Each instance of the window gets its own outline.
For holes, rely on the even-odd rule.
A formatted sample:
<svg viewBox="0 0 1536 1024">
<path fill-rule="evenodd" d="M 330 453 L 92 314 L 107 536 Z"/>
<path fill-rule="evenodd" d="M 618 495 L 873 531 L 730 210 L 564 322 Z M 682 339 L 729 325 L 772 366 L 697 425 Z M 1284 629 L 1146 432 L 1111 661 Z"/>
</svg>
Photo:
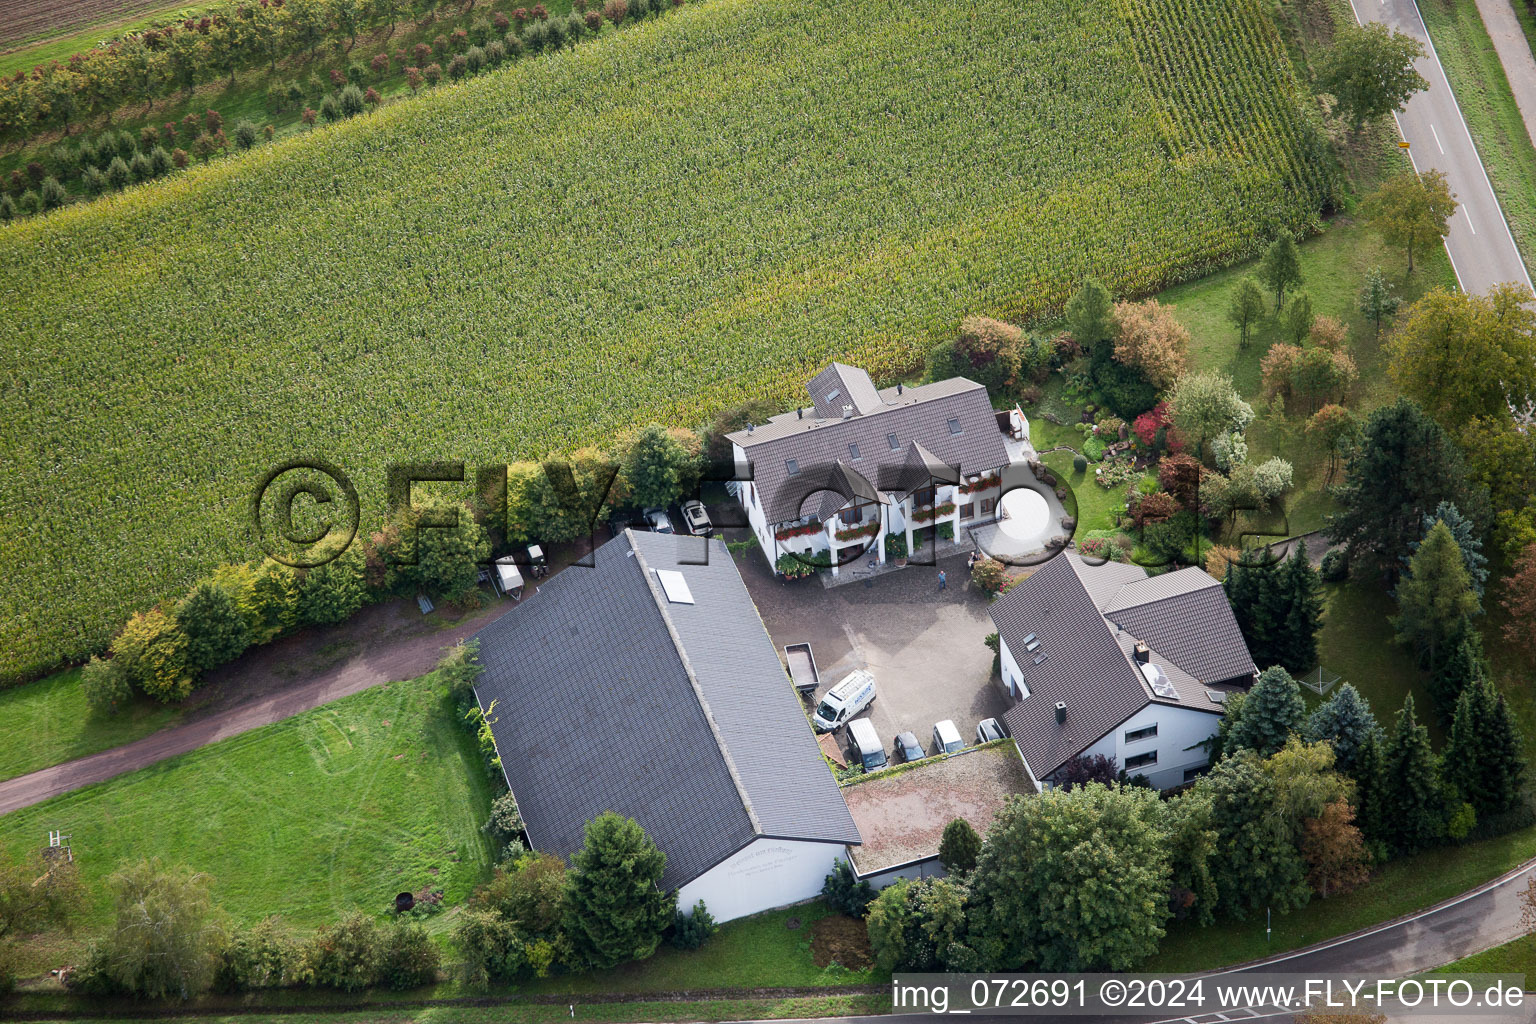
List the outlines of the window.
<svg viewBox="0 0 1536 1024">
<path fill-rule="evenodd" d="M 856 461 L 861 460 L 861 455 L 859 447 L 857 443 L 849 443 L 849 449 L 851 460 Z"/>
<path fill-rule="evenodd" d="M 861 523 L 864 517 L 864 510 L 866 506 L 862 505 L 855 505 L 841 511 L 839 517 L 841 522 L 847 525 L 855 525 Z"/>
<path fill-rule="evenodd" d="M 790 476 L 798 475 L 800 471 L 797 460 L 792 458 L 791 459 L 787 459 L 785 463 L 787 471 Z"/>
<path fill-rule="evenodd" d="M 834 401 L 839 397 L 841 393 L 839 389 L 834 389 L 827 394 L 826 401 L 830 403 Z"/>
<path fill-rule="evenodd" d="M 951 418 L 947 420 L 949 432 L 953 435 L 959 435 L 964 433 L 958 418 Z"/>
<path fill-rule="evenodd" d="M 1156 764 L 1157 760 L 1157 753 L 1154 751 L 1127 758 L 1124 763 L 1126 772 L 1130 772 L 1140 768 Z"/>
<path fill-rule="evenodd" d="M 980 510 L 983 515 L 992 513 L 996 507 L 998 498 L 986 498 L 981 501 L 980 506 Z"/>
<path fill-rule="evenodd" d="M 1158 727 L 1155 722 L 1149 726 L 1126 732 L 1124 736 L 1124 741 L 1128 743 L 1134 742 L 1158 736 Z"/>
<path fill-rule="evenodd" d="M 925 505 L 933 505 L 936 495 L 936 488 L 930 486 L 925 488 L 920 489 L 913 491 L 913 500 L 914 506 L 919 508 Z"/>
<path fill-rule="evenodd" d="M 975 503 L 964 503 L 960 508 L 960 516 L 962 520 L 974 518 L 975 514 Z"/>
<path fill-rule="evenodd" d="M 889 433 L 887 437 L 889 448 L 894 451 L 900 450 L 901 446 L 897 436 L 895 433 Z"/>
<path fill-rule="evenodd" d="M 1208 764 L 1186 769 L 1183 773 L 1183 781 L 1186 783 L 1193 781 L 1208 772 L 1210 766 Z"/>
</svg>

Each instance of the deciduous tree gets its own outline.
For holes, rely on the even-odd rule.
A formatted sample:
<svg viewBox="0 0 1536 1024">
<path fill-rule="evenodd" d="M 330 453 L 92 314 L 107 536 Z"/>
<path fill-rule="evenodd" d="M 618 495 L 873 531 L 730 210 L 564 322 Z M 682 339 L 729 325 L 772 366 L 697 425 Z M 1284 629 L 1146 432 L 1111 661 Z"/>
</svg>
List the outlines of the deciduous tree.
<svg viewBox="0 0 1536 1024">
<path fill-rule="evenodd" d="M 225 934 L 221 919 L 211 899 L 211 879 L 186 867 L 165 867 L 156 858 L 126 865 L 107 879 L 114 906 L 114 923 L 90 953 L 85 973 L 97 975 L 121 991 L 151 999 L 174 998 L 185 1000 L 209 989 Z"/>
<path fill-rule="evenodd" d="M 1203 460 L 1210 457 L 1209 444 L 1215 437 L 1233 432 L 1242 433 L 1253 419 L 1253 410 L 1238 394 L 1230 376 L 1214 371 L 1197 371 L 1180 375 L 1173 384 L 1169 396 L 1169 410 L 1174 424 L 1183 438 L 1195 448 L 1196 456 Z"/>
<path fill-rule="evenodd" d="M 1189 337 L 1187 329 L 1175 318 L 1173 308 L 1151 299 L 1140 303 L 1116 302 L 1114 309 L 1115 336 L 1114 357 L 1120 363 L 1139 369 L 1156 388 L 1167 388 L 1183 372 L 1187 364 Z"/>
<path fill-rule="evenodd" d="M 1265 312 L 1265 303 L 1263 294 L 1257 282 L 1251 277 L 1245 275 L 1235 286 L 1230 297 L 1227 312 L 1227 319 L 1238 329 L 1240 348 L 1246 348 L 1249 342 L 1252 326 L 1261 320 Z"/>
<path fill-rule="evenodd" d="M 1443 171 L 1429 170 L 1420 174 L 1404 171 L 1383 183 L 1366 204 L 1367 215 L 1388 244 L 1404 247 L 1408 261 L 1408 273 L 1412 272 L 1415 252 L 1443 238 L 1448 232 L 1450 219 L 1457 205 Z"/>
<path fill-rule="evenodd" d="M 1370 23 L 1362 26 L 1348 25 L 1336 33 L 1316 83 L 1317 90 L 1335 96 L 1338 113 L 1355 132 L 1369 120 L 1403 107 L 1413 93 L 1428 88 L 1428 83 L 1416 70 L 1414 62 L 1425 54 L 1417 39 L 1377 23 Z"/>
<path fill-rule="evenodd" d="M 1275 310 L 1278 315 L 1283 306 L 1285 291 L 1300 285 L 1303 281 L 1299 250 L 1293 237 L 1288 233 L 1281 232 L 1271 244 L 1258 268 L 1258 278 L 1275 294 Z"/>
<path fill-rule="evenodd" d="M 1402 301 L 1393 294 L 1379 268 L 1373 268 L 1368 274 L 1360 293 L 1358 307 L 1360 311 L 1374 326 L 1377 335 L 1379 338 L 1382 322 L 1395 314 Z"/>
<path fill-rule="evenodd" d="M 1503 626 L 1503 634 L 1507 642 L 1523 652 L 1528 658 L 1536 660 L 1536 544 L 1531 544 L 1524 549 L 1503 584 L 1504 594 L 1500 602 L 1509 619 Z"/>
<path fill-rule="evenodd" d="M 1352 411 L 1338 404 L 1328 404 L 1319 409 L 1307 422 L 1306 435 L 1328 455 L 1328 470 L 1325 482 L 1331 484 L 1340 459 L 1351 447 L 1359 435 L 1360 427 L 1358 419 Z"/>
<path fill-rule="evenodd" d="M 1222 759 L 1196 786 L 1212 798 L 1212 825 L 1218 836 L 1211 868 L 1218 885 L 1220 905 L 1239 921 L 1266 908 L 1282 912 L 1305 904 L 1309 895 L 1305 866 L 1292 835 L 1297 823 L 1286 821 L 1279 809 L 1275 781 L 1263 769 L 1259 756 L 1250 749 Z"/>
<path fill-rule="evenodd" d="M 1346 892 L 1364 882 L 1369 874 L 1369 857 L 1361 832 L 1354 824 L 1354 813 L 1347 801 L 1337 800 L 1328 804 L 1320 815 L 1304 822 L 1300 851 L 1308 867 L 1308 881 L 1319 895 L 1326 899 L 1333 893 Z"/>
<path fill-rule="evenodd" d="M 134 613 L 112 643 L 111 649 L 115 659 L 120 661 L 128 676 L 140 690 L 162 702 L 178 701 L 189 695 L 193 686 L 193 675 L 188 665 L 187 637 L 173 617 L 158 608 L 145 613 Z"/>
</svg>

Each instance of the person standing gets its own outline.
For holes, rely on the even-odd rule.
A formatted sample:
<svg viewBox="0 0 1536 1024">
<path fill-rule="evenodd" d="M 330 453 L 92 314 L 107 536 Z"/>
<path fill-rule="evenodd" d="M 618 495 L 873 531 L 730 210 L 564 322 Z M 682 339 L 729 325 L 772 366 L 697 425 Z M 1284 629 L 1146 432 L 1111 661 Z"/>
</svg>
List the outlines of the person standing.
<svg viewBox="0 0 1536 1024">
<path fill-rule="evenodd" d="M 941 569 L 938 573 L 939 588 L 940 592 L 946 589 L 947 580 L 945 571 Z"/>
</svg>

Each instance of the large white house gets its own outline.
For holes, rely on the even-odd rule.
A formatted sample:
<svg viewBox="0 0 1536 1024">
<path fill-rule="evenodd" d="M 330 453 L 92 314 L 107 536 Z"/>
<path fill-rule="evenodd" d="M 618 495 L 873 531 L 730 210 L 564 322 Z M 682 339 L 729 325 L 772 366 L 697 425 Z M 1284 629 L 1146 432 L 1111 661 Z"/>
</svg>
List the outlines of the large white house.
<svg viewBox="0 0 1536 1024">
<path fill-rule="evenodd" d="M 475 689 L 534 849 L 567 857 L 581 848 L 585 823 L 608 810 L 636 819 L 667 856 L 662 885 L 678 891 L 679 906 L 690 909 L 701 898 L 716 920 L 728 920 L 816 896 L 834 865 L 861 838 L 791 683 L 728 551 L 720 540 L 627 531 L 595 552 L 593 567 L 571 566 L 479 634 L 482 674 Z"/>
<path fill-rule="evenodd" d="M 965 528 L 997 517 L 1003 469 L 1010 465 L 1009 434 L 1021 436 L 1026 426 L 1017 412 L 995 412 L 984 385 L 959 377 L 913 387 L 876 388 L 864 370 L 833 362 L 807 384 L 812 403 L 729 435 L 743 480 L 731 484 L 771 565 L 787 554 L 831 560 L 831 572 L 867 551 L 882 564 L 887 558 L 886 536 L 899 537 L 906 552 L 915 551 L 928 528 L 959 538 Z"/>
<path fill-rule="evenodd" d="M 1250 688 L 1257 672 L 1220 583 L 1196 567 L 1150 576 L 1139 566 L 1110 562 L 1094 566 L 1070 549 L 1056 556 L 996 601 L 990 611 L 999 634 L 1002 678 L 1017 703 L 1003 716 L 1034 780 L 1050 786 L 1061 769 L 1075 757 L 1103 754 L 1130 776 L 1143 775 L 1158 790 L 1181 785 L 1194 780 L 1210 763 L 1205 743 L 1215 733 L 1227 694 Z"/>
</svg>

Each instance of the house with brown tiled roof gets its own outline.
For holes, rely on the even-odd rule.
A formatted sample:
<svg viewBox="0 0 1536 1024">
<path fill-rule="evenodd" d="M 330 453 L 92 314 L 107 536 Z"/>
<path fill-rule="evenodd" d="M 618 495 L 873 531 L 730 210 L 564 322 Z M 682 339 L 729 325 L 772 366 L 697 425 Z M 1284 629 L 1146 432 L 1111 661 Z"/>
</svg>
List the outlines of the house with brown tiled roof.
<svg viewBox="0 0 1536 1024">
<path fill-rule="evenodd" d="M 911 553 L 931 532 L 959 538 L 967 527 L 996 518 L 1002 489 L 1001 471 L 1022 454 L 1022 416 L 994 411 L 985 386 L 961 377 L 910 387 L 876 388 L 865 370 L 833 362 L 807 384 L 811 403 L 728 435 L 743 479 L 731 484 L 771 565 L 785 555 L 831 563 L 831 573 L 859 558 L 887 561 L 887 536 L 902 539 L 897 548 Z"/>
<path fill-rule="evenodd" d="M 1050 559 L 1034 575 L 1009 589 L 990 609 L 999 637 L 1002 680 L 1016 701 L 1003 718 L 1034 780 L 1049 786 L 1066 763 L 1079 756 L 1106 755 L 1130 776 L 1143 775 L 1157 789 L 1189 783 L 1209 766 L 1207 742 L 1216 731 L 1227 695 L 1250 688 L 1257 671 L 1220 583 L 1197 567 L 1151 576 L 1138 566 L 1112 562 L 1092 564 L 1070 549 Z"/>
</svg>

